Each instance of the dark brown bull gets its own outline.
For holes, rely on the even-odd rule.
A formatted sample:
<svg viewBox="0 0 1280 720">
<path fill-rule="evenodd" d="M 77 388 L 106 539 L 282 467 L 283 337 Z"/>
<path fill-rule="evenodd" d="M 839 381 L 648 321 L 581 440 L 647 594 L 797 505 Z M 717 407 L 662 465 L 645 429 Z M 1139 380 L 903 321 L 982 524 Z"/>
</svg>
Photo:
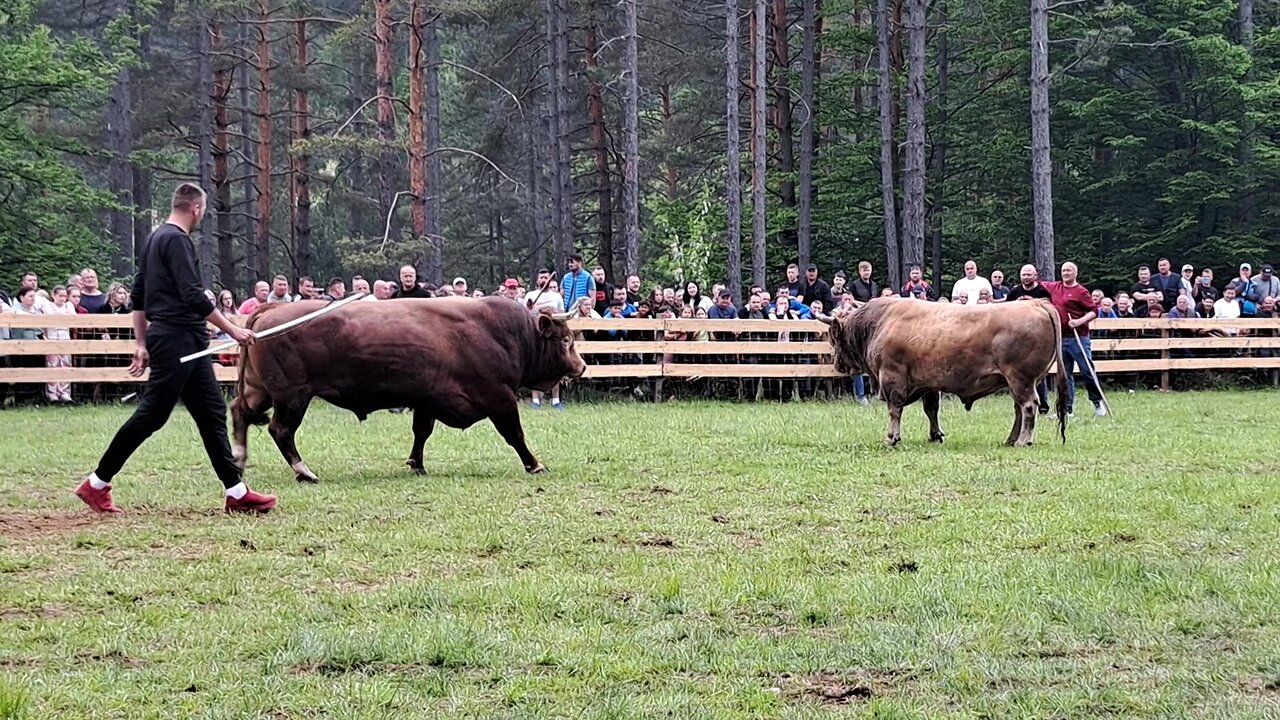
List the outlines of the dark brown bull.
<svg viewBox="0 0 1280 720">
<path fill-rule="evenodd" d="M 1056 361 L 1061 368 L 1062 331 L 1059 316 L 1051 304 L 1044 300 L 971 306 L 898 298 L 879 298 L 829 323 L 829 335 L 838 372 L 870 375 L 877 380 L 880 397 L 887 402 L 891 421 L 886 444 L 899 443 L 902 408 L 922 399 L 930 424 L 930 442 L 943 442 L 944 435 L 937 419 L 942 392 L 957 395 L 968 411 L 976 401 L 1008 387 L 1013 397 L 1015 417 L 1006 445 L 1024 446 L 1033 443 L 1038 404 L 1035 387 Z M 1066 440 L 1066 376 L 1058 371 L 1056 412 L 1062 441 Z"/>
<path fill-rule="evenodd" d="M 269 432 L 299 481 L 319 481 L 299 455 L 293 438 L 313 397 L 353 412 L 361 421 L 376 410 L 405 407 L 413 409 L 413 443 L 407 465 L 423 473 L 423 448 L 437 421 L 462 430 L 487 418 L 518 454 L 527 472 L 538 473 L 547 470 L 527 448 L 518 412 L 517 389 L 524 387 L 548 392 L 563 377 L 580 377 L 586 369 L 563 317 L 531 311 L 504 297 L 411 299 L 352 303 L 242 350 L 237 396 L 231 405 L 235 456 L 242 469 L 247 457 L 247 426 L 269 422 Z M 268 305 L 249 318 L 246 325 L 258 333 L 325 306 L 322 300 Z"/>
</svg>

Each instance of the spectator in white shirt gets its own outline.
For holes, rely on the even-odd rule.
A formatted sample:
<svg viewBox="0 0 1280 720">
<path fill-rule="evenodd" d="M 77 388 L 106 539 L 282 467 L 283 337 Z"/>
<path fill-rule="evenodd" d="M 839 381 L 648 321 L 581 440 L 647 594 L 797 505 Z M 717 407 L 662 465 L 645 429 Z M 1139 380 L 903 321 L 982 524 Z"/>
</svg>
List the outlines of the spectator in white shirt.
<svg viewBox="0 0 1280 720">
<path fill-rule="evenodd" d="M 1236 287 L 1229 284 L 1223 291 L 1223 297 L 1214 303 L 1214 318 L 1225 320 L 1237 319 L 1241 317 L 1241 307 L 1236 298 Z M 1220 331 L 1224 334 L 1232 336 L 1240 334 L 1238 328 L 1227 328 Z"/>
<path fill-rule="evenodd" d="M 963 294 L 967 297 L 966 304 L 976 305 L 981 290 L 985 289 L 990 295 L 992 291 L 992 285 L 987 279 L 979 276 L 976 261 L 970 260 L 965 263 L 965 277 L 958 280 L 953 286 L 951 298 L 955 302 L 959 302 L 958 296 Z"/>
</svg>

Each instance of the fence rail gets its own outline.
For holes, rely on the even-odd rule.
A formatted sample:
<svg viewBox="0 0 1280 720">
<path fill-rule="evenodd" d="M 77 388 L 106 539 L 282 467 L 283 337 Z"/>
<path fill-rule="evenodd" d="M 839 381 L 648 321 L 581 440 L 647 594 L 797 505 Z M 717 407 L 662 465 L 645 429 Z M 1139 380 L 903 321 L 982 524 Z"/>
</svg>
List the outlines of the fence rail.
<svg viewBox="0 0 1280 720">
<path fill-rule="evenodd" d="M 832 364 L 831 349 L 824 337 L 828 326 L 816 321 L 645 319 L 573 319 L 571 329 L 588 335 L 577 346 L 588 362 L 587 378 L 826 378 L 839 377 Z M 1162 373 L 1162 385 L 1167 387 L 1169 371 L 1280 369 L 1280 318 L 1223 320 L 1161 319 L 1095 320 L 1092 344 L 1098 373 Z M 0 315 L 0 327 L 75 330 L 98 337 L 66 340 L 0 340 L 0 356 L 26 359 L 13 364 L 31 365 L 44 355 L 67 355 L 88 359 L 79 367 L 0 367 L 0 383 L 118 383 L 141 382 L 128 376 L 125 367 L 135 345 L 132 339 L 100 339 L 133 328 L 130 315 L 27 316 L 10 313 Z M 238 374 L 235 366 L 215 365 L 218 380 L 232 383 Z M 711 341 L 665 340 L 667 333 L 696 335 L 711 332 Z M 611 330 L 628 333 L 624 339 L 602 339 Z M 779 342 L 779 333 L 788 333 L 795 341 Z"/>
</svg>

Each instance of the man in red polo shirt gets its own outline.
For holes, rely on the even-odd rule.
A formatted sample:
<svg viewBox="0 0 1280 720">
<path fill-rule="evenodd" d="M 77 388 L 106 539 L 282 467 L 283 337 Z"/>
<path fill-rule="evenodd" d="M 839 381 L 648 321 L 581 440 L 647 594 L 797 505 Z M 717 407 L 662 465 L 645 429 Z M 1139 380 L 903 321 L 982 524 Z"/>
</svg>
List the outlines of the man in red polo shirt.
<svg viewBox="0 0 1280 720">
<path fill-rule="evenodd" d="M 1051 301 L 1057 310 L 1062 321 L 1062 358 L 1067 380 L 1067 412 L 1072 413 L 1075 391 L 1073 374 L 1075 365 L 1080 365 L 1085 378 L 1088 395 L 1094 405 L 1096 417 L 1107 416 L 1107 411 L 1102 400 L 1102 394 L 1094 378 L 1089 329 L 1089 323 L 1097 317 L 1097 308 L 1092 299 L 1089 289 L 1077 282 L 1078 269 L 1074 263 L 1066 262 L 1061 266 L 1061 282 L 1042 282 L 1041 285 L 1051 294 Z"/>
</svg>

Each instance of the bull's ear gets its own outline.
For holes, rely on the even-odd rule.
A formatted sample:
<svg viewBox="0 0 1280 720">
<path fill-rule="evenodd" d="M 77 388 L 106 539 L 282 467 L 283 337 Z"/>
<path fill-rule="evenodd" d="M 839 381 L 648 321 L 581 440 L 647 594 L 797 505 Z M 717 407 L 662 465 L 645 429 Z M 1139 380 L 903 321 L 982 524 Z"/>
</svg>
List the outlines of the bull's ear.
<svg viewBox="0 0 1280 720">
<path fill-rule="evenodd" d="M 536 319 L 537 328 L 540 335 L 544 337 L 553 337 L 556 331 L 556 323 L 550 314 L 544 313 L 540 313 Z"/>
</svg>

